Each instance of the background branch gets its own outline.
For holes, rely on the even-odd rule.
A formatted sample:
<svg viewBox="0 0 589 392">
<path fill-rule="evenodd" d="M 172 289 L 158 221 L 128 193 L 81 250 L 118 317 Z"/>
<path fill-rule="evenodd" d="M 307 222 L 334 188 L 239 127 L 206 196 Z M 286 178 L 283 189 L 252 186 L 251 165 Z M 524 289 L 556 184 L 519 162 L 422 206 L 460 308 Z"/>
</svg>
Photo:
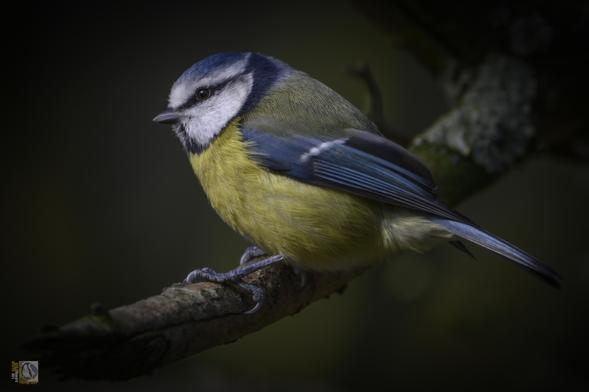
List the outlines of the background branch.
<svg viewBox="0 0 589 392">
<path fill-rule="evenodd" d="M 377 126 L 380 131 L 389 138 L 391 138 L 401 145 L 406 146 L 411 142 L 411 139 L 389 125 L 384 114 L 384 109 L 382 93 L 378 84 L 368 64 L 363 63 L 356 65 L 347 67 L 346 69 L 349 75 L 362 81 L 366 88 L 368 95 L 368 102 L 366 114 Z"/>
</svg>

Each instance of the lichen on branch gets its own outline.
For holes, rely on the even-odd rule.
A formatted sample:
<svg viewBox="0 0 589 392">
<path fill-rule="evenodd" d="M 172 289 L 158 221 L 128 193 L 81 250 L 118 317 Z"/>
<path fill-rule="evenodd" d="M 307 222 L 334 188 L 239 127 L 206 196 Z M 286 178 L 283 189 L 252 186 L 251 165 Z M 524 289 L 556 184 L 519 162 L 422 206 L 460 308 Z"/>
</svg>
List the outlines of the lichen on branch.
<svg viewBox="0 0 589 392">
<path fill-rule="evenodd" d="M 535 131 L 531 116 L 533 103 L 536 95 L 537 85 L 532 69 L 520 60 L 509 56 L 492 54 L 488 56 L 480 65 L 463 71 L 469 80 L 461 79 L 460 84 L 467 84 L 468 88 L 456 97 L 456 106 L 434 123 L 430 130 L 417 138 L 415 142 L 418 145 L 425 142 L 446 146 L 473 160 L 489 173 L 497 173 L 504 170 L 525 154 Z"/>
</svg>

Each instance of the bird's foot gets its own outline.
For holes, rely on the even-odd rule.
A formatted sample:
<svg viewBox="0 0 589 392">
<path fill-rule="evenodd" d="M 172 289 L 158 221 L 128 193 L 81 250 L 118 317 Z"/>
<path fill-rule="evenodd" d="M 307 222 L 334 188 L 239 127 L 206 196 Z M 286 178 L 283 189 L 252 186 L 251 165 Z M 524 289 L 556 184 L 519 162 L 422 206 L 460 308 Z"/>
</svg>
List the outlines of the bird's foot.
<svg viewBox="0 0 589 392">
<path fill-rule="evenodd" d="M 253 284 L 244 282 L 240 279 L 254 272 L 276 263 L 284 261 L 283 255 L 275 255 L 256 261 L 241 265 L 234 269 L 226 272 L 217 272 L 210 268 L 206 267 L 194 270 L 188 274 L 183 283 L 187 284 L 206 281 L 220 283 L 235 283 L 241 290 L 246 292 L 252 299 L 255 304 L 252 308 L 244 313 L 251 314 L 256 312 L 265 304 L 265 294 L 262 288 Z"/>
<path fill-rule="evenodd" d="M 245 264 L 258 257 L 264 256 L 268 254 L 267 253 L 256 245 L 251 245 L 245 250 L 240 259 L 239 264 L 241 265 Z"/>
</svg>

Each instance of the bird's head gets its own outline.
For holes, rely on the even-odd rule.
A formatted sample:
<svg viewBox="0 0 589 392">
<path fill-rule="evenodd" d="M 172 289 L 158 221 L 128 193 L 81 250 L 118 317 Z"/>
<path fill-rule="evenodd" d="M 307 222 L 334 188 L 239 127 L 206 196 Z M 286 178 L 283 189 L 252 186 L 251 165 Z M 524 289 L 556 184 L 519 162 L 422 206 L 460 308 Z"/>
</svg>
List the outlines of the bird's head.
<svg viewBox="0 0 589 392">
<path fill-rule="evenodd" d="M 256 53 L 247 52 L 243 53 L 221 53 L 212 55 L 196 63 L 189 68 L 176 80 L 170 92 L 168 108 L 153 119 L 156 123 L 172 124 L 173 128 L 186 150 L 191 153 L 200 153 L 211 143 L 234 118 L 252 109 L 267 92 L 271 86 L 289 71 L 291 67 L 276 59 Z"/>
</svg>

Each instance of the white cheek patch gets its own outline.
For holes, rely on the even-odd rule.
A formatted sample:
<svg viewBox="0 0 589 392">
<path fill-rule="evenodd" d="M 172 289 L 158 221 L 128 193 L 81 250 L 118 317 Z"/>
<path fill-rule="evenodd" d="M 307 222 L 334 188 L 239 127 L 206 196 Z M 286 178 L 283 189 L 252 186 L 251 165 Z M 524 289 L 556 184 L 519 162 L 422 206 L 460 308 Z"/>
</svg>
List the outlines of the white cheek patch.
<svg viewBox="0 0 589 392">
<path fill-rule="evenodd" d="M 177 81 L 172 88 L 169 98 L 169 106 L 174 109 L 178 108 L 189 99 L 197 88 L 198 87 L 207 87 L 232 78 L 244 71 L 248 63 L 250 55 L 248 54 L 244 59 L 216 71 L 210 73 L 206 76 L 200 79 L 192 81 L 182 78 Z"/>
<path fill-rule="evenodd" d="M 229 121 L 235 117 L 246 101 L 252 89 L 253 83 L 253 79 L 252 74 L 246 74 L 225 86 L 222 90 L 206 100 L 189 109 L 183 113 L 183 124 L 188 136 L 197 143 L 203 146 L 207 145 L 215 136 L 219 134 Z"/>
</svg>

